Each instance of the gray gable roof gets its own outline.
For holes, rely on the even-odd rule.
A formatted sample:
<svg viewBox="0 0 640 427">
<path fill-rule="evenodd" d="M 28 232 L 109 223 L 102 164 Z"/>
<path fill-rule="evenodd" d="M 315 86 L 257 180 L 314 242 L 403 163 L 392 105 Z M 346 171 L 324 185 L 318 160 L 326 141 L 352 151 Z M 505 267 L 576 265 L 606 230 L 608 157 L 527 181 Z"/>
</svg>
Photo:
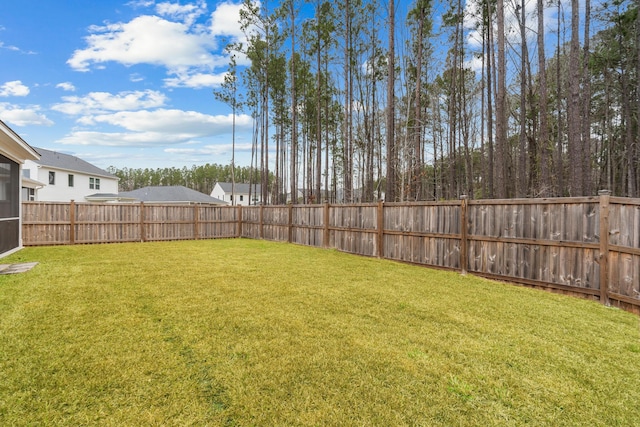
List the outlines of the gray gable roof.
<svg viewBox="0 0 640 427">
<path fill-rule="evenodd" d="M 140 201 L 147 202 L 170 202 L 199 203 L 226 204 L 226 202 L 183 186 L 150 186 L 127 192 L 119 192 L 120 197 L 134 198 Z"/>
<path fill-rule="evenodd" d="M 89 175 L 112 178 L 117 178 L 116 176 L 85 161 L 77 157 L 67 154 L 57 152 L 41 148 L 33 147 L 41 154 L 41 158 L 35 162 L 43 166 L 82 173 Z"/>
<path fill-rule="evenodd" d="M 249 194 L 249 187 L 251 187 L 251 193 L 260 195 L 261 191 L 261 185 L 257 184 L 235 183 L 233 190 L 235 194 Z M 217 182 L 225 193 L 231 193 L 232 189 L 232 183 L 224 182 Z"/>
</svg>

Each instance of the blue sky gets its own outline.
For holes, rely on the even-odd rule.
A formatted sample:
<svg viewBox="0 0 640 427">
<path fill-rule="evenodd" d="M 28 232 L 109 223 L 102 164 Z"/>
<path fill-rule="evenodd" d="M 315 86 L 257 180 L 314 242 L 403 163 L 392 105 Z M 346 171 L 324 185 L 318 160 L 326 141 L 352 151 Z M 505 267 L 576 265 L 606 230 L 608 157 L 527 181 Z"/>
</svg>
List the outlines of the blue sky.
<svg viewBox="0 0 640 427">
<path fill-rule="evenodd" d="M 208 163 L 229 163 L 231 159 L 231 109 L 213 99 L 212 89 L 222 81 L 228 62 L 223 51 L 227 41 L 243 37 L 237 24 L 239 6 L 231 2 L 185 2 L 101 0 L 22 0 L 3 3 L 3 11 L 0 17 L 0 104 L 0 118 L 31 145 L 76 155 L 101 167 L 180 167 Z M 238 132 L 236 140 L 238 163 L 249 163 L 251 124 L 249 116 L 239 116 L 236 121 Z"/>
</svg>

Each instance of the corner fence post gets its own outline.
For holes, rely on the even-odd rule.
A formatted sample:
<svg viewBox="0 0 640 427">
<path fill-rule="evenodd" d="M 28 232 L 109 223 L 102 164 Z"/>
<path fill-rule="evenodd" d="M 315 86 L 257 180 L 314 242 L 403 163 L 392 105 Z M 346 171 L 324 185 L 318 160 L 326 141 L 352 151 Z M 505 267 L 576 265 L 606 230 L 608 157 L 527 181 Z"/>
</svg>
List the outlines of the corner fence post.
<svg viewBox="0 0 640 427">
<path fill-rule="evenodd" d="M 599 265 L 600 263 L 600 302 L 606 305 L 610 305 L 609 292 L 609 237 L 610 233 L 609 226 L 609 215 L 610 211 L 609 207 L 611 190 L 601 190 L 598 192 L 599 198 L 600 222 L 599 226 L 600 244 Z"/>
<path fill-rule="evenodd" d="M 460 210 L 461 208 L 460 223 L 461 240 L 460 249 L 460 262 L 461 274 L 467 274 L 468 256 L 468 238 L 467 234 L 468 230 L 467 218 L 468 196 L 463 194 L 460 198 Z"/>
</svg>

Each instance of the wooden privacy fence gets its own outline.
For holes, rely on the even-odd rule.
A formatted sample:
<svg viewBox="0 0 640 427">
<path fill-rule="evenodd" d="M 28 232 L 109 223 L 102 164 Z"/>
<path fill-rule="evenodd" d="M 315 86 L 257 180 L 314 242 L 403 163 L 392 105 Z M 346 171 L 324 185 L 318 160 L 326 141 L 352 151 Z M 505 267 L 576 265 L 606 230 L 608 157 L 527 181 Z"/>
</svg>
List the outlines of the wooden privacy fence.
<svg viewBox="0 0 640 427">
<path fill-rule="evenodd" d="M 640 313 L 640 199 L 618 198 L 603 192 L 596 197 L 539 199 L 489 200 L 434 202 L 386 203 L 338 205 L 304 205 L 236 207 L 205 205 L 115 204 L 24 202 L 23 207 L 23 242 L 24 246 L 37 245 L 70 244 L 240 237 L 281 241 L 316 247 L 333 248 L 346 252 L 447 269 L 579 295 Z"/>
<path fill-rule="evenodd" d="M 60 202 L 23 202 L 22 207 L 23 229 L 22 236 L 23 246 L 130 242 L 237 237 L 239 233 L 238 209 L 202 204 L 149 204 L 77 203 L 73 202 L 68 203 Z"/>
</svg>

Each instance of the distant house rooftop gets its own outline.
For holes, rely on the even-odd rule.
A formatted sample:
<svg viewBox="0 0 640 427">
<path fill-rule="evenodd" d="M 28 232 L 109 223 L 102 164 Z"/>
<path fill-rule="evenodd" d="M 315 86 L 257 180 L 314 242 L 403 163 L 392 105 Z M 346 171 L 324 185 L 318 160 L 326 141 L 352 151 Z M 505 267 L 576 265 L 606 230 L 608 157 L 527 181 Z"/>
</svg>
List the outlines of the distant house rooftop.
<svg viewBox="0 0 640 427">
<path fill-rule="evenodd" d="M 221 200 L 183 186 L 150 186 L 127 192 L 121 192 L 117 195 L 122 198 L 133 199 L 144 202 L 171 203 L 205 203 L 226 205 L 227 203 Z"/>
<path fill-rule="evenodd" d="M 95 176 L 113 178 L 117 178 L 116 176 L 75 156 L 37 147 L 34 147 L 40 155 L 40 159 L 35 162 L 42 166 L 43 166 L 70 171 L 79 172 Z"/>
<path fill-rule="evenodd" d="M 259 184 L 235 183 L 233 187 L 233 191 L 238 194 L 249 194 L 251 187 L 251 192 L 259 194 L 261 193 L 261 185 Z M 232 183 L 224 182 L 219 182 L 217 183 L 225 193 L 231 193 L 232 189 Z"/>
</svg>

